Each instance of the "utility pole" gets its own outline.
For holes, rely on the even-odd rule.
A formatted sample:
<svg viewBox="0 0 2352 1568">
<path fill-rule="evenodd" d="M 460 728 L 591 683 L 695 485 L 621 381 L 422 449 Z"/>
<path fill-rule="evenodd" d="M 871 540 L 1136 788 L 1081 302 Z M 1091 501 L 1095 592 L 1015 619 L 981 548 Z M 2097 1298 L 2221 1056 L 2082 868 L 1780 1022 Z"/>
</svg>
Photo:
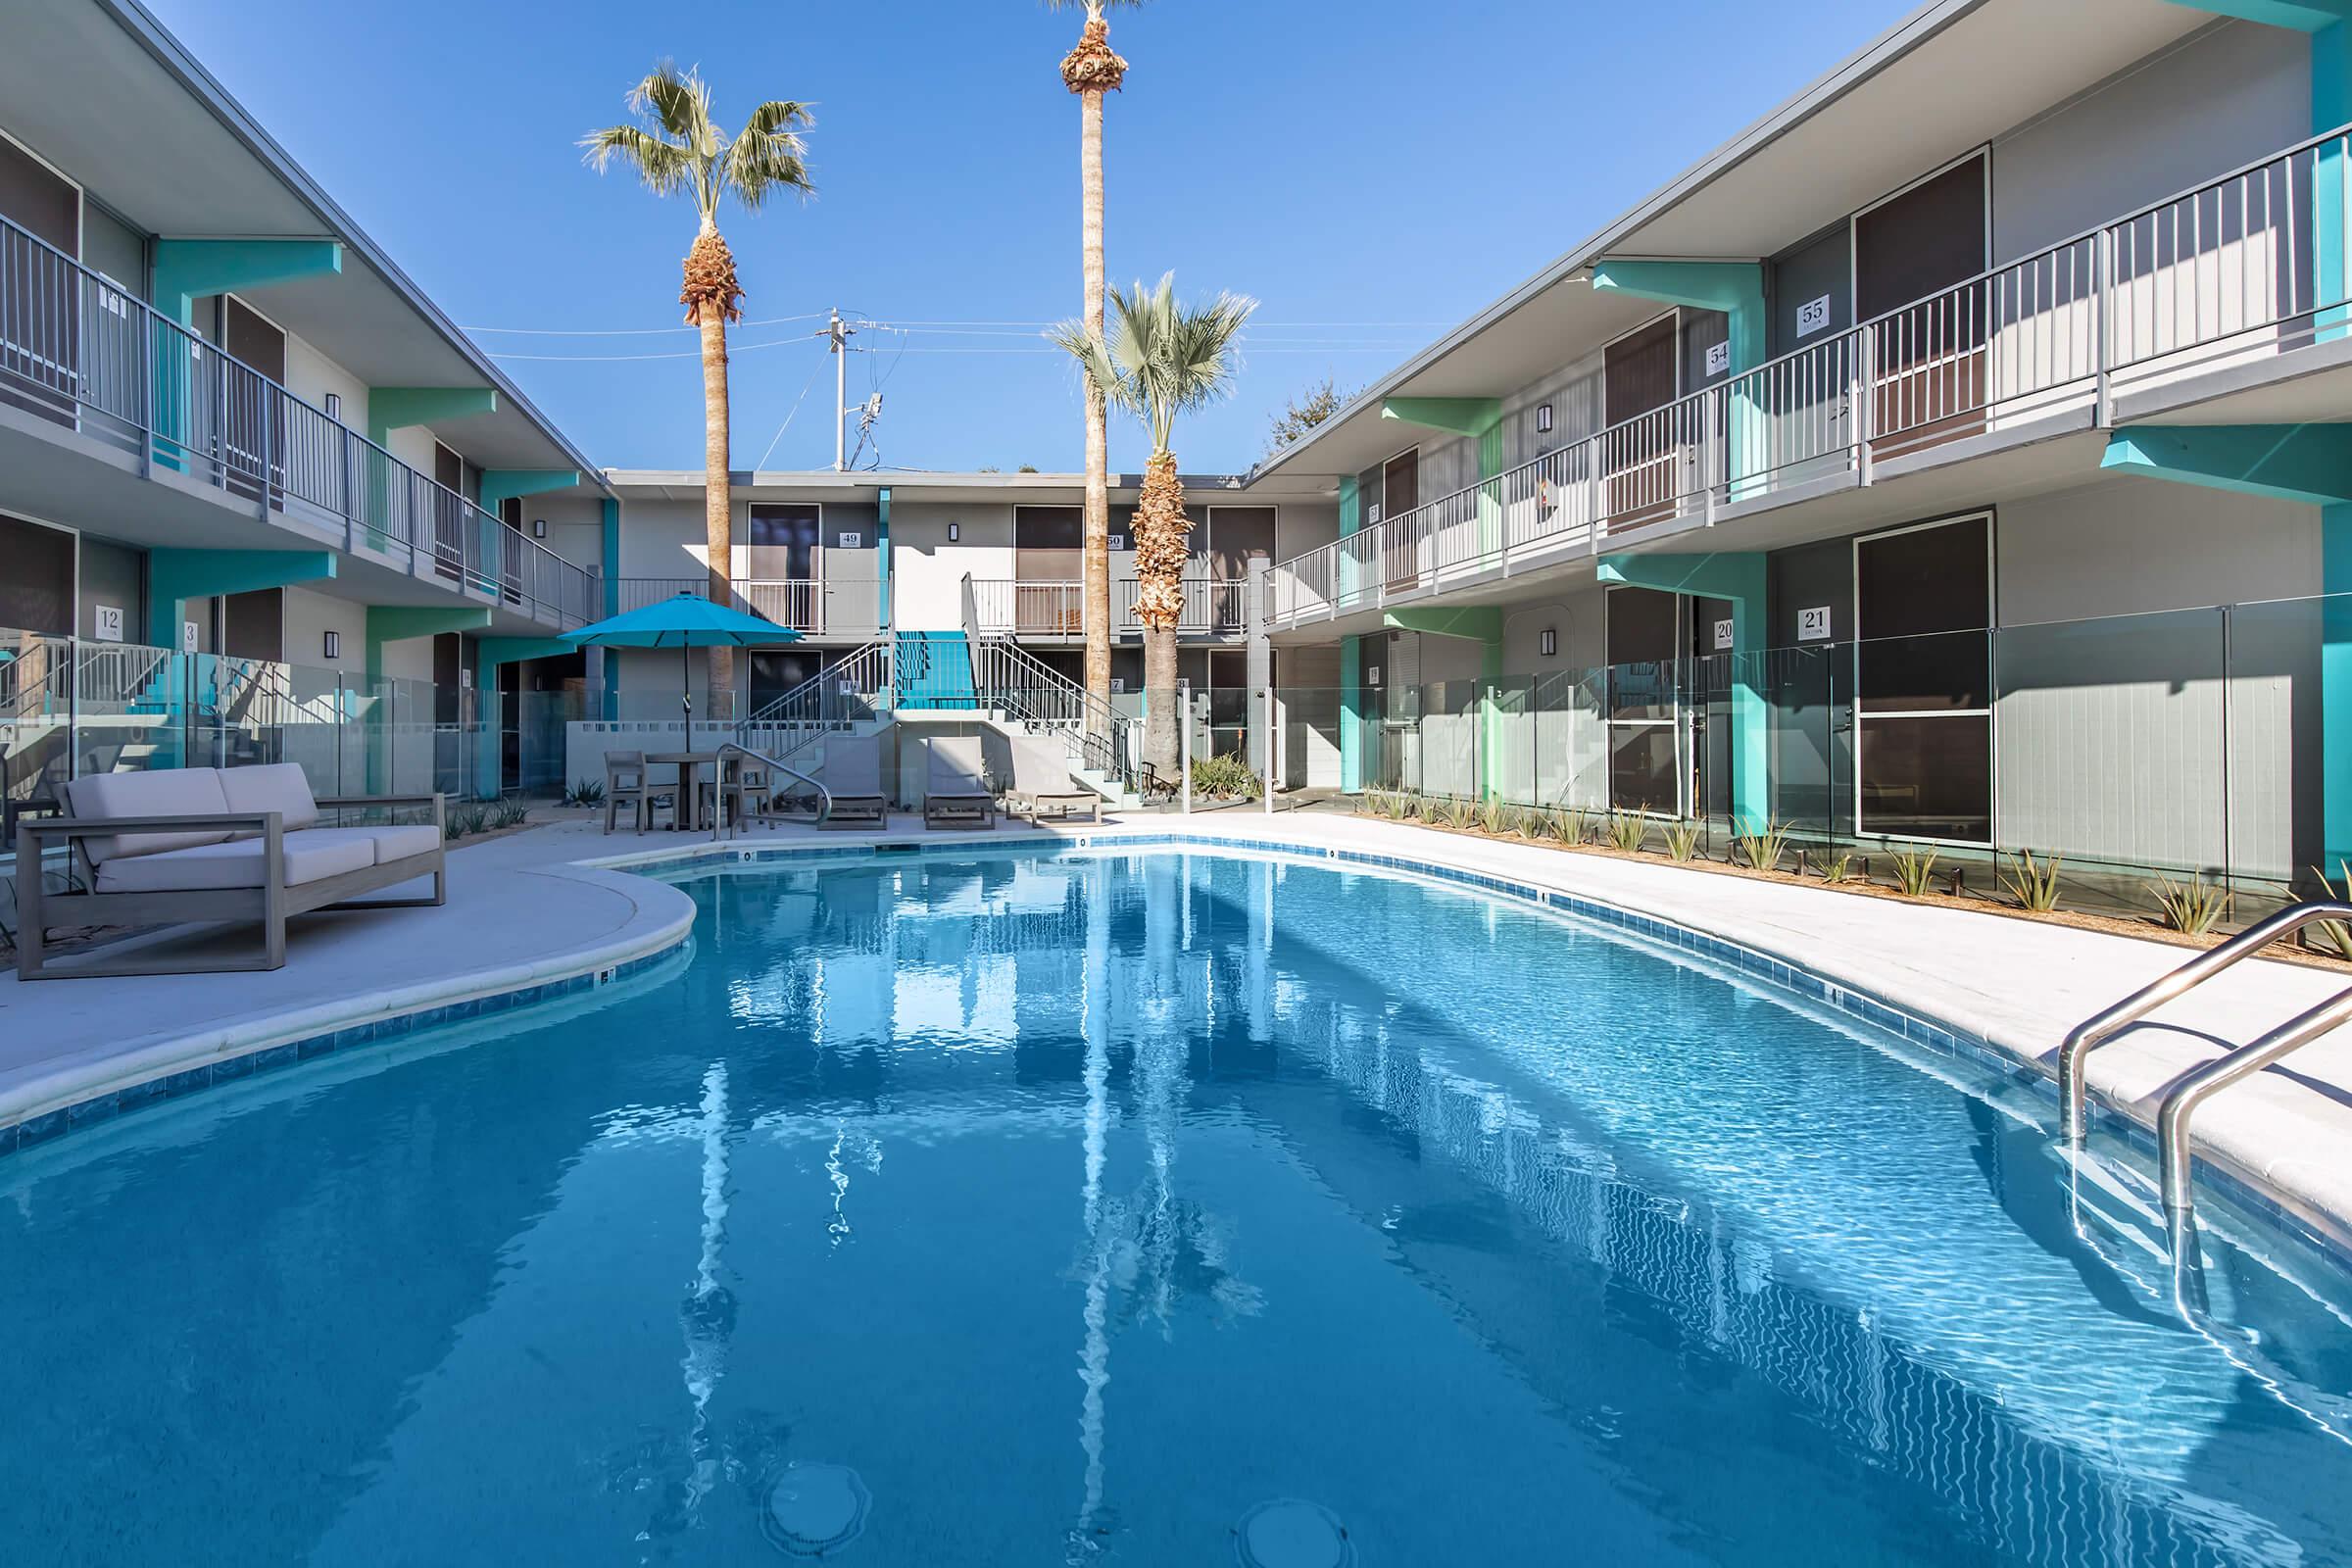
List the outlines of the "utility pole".
<svg viewBox="0 0 2352 1568">
<path fill-rule="evenodd" d="M 851 411 L 846 404 L 846 386 L 847 339 L 858 330 L 846 324 L 836 307 L 831 311 L 828 328 L 829 350 L 836 360 L 836 451 L 835 471 L 845 471 L 847 464 L 846 425 Z"/>
</svg>

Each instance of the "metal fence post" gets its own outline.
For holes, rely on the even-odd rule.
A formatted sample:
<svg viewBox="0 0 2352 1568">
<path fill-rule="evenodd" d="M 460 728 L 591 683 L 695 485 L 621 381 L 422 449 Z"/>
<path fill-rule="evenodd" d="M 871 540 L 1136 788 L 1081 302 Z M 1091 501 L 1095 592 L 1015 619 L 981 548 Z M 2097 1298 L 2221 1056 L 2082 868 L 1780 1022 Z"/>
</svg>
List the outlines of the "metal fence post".
<svg viewBox="0 0 2352 1568">
<path fill-rule="evenodd" d="M 2097 427 L 2104 429 L 2113 427 L 2113 403 L 2111 379 L 2112 344 L 2111 340 L 2114 273 L 2114 228 L 2102 227 L 2097 233 L 2094 245 L 2095 289 L 2092 302 L 2094 366 L 2096 374 L 2095 420 Z"/>
<path fill-rule="evenodd" d="M 1180 735 L 1180 764 L 1181 813 L 1190 816 L 1192 809 L 1191 749 L 1192 700 L 1189 678 L 1178 681 L 1177 718 Z"/>
<path fill-rule="evenodd" d="M 1264 763 L 1261 773 L 1261 797 L 1264 813 L 1270 816 L 1275 811 L 1274 799 L 1277 761 L 1280 740 L 1275 713 L 1275 692 L 1270 686 L 1259 692 L 1263 707 L 1266 742 Z"/>
</svg>

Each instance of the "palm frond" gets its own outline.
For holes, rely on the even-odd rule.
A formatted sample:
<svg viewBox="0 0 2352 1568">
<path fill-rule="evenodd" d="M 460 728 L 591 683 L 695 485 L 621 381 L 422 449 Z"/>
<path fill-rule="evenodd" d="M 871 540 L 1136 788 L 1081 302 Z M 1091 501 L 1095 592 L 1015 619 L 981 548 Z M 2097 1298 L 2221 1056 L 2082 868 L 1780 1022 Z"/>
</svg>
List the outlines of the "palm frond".
<svg viewBox="0 0 2352 1568">
<path fill-rule="evenodd" d="M 681 74 L 672 62 L 662 61 L 632 90 L 627 101 L 634 112 L 652 117 L 667 134 L 701 157 L 715 157 L 719 150 L 718 134 L 710 115 L 710 88 L 695 70 Z"/>
<path fill-rule="evenodd" d="M 619 125 L 597 130 L 580 139 L 587 165 L 602 173 L 616 157 L 636 169 L 644 184 L 658 195 L 669 195 L 681 187 L 692 173 L 693 160 L 687 150 L 636 125 Z"/>
<path fill-rule="evenodd" d="M 1141 415 L 1142 409 L 1135 401 L 1135 389 L 1112 356 L 1106 343 L 1081 319 L 1072 318 L 1059 323 L 1046 331 L 1047 338 L 1071 356 L 1090 382 L 1111 403 Z"/>
<path fill-rule="evenodd" d="M 1108 378 L 1083 355 L 1077 356 L 1107 397 L 1141 417 L 1152 431 L 1154 450 L 1167 450 L 1177 417 L 1218 400 L 1232 388 L 1232 347 L 1258 302 L 1225 292 L 1199 306 L 1185 306 L 1176 299 L 1172 271 L 1152 288 L 1139 281 L 1131 289 L 1109 288 L 1107 302 L 1112 324 L 1103 351 L 1116 378 Z M 1077 355 L 1072 343 L 1055 338 Z"/>
<path fill-rule="evenodd" d="M 807 105 L 796 101 L 770 100 L 756 108 L 743 130 L 727 148 L 726 180 L 748 210 L 757 210 L 772 192 L 789 189 L 807 196 L 814 191 L 806 161 L 806 147 L 800 132 L 814 124 Z"/>
</svg>

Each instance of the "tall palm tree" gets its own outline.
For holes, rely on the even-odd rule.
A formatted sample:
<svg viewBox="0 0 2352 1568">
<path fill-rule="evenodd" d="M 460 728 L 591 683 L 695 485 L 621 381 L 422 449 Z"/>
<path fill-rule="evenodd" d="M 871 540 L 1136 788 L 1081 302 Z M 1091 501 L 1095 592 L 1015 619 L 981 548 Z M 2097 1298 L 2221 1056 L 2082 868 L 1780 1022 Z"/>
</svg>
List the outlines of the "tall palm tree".
<svg viewBox="0 0 2352 1568">
<path fill-rule="evenodd" d="M 631 89 L 625 101 L 638 122 L 593 131 L 579 141 L 587 164 L 601 174 L 616 158 L 636 171 L 645 186 L 659 196 L 689 192 L 699 215 L 699 229 L 683 265 L 684 321 L 700 328 L 706 430 L 706 534 L 710 589 L 715 602 L 729 602 L 731 563 L 730 416 L 725 325 L 741 319 L 741 292 L 731 252 L 716 226 L 720 204 L 730 194 L 750 213 L 781 191 L 813 195 L 801 133 L 813 125 L 807 104 L 773 99 L 756 107 L 741 132 L 730 139 L 711 121 L 710 88 L 695 69 L 682 72 L 665 60 Z M 735 686 L 732 649 L 710 648 L 709 682 L 713 694 Z"/>
<path fill-rule="evenodd" d="M 1105 92 L 1120 88 L 1128 64 L 1108 46 L 1105 11 L 1114 4 L 1139 4 L 1142 0 L 1046 0 L 1053 10 L 1083 3 L 1087 18 L 1078 44 L 1061 62 L 1062 80 L 1082 103 L 1082 264 L 1084 290 L 1083 318 L 1099 335 L 1104 323 L 1102 113 Z M 1093 729 L 1107 707 L 1110 677 L 1110 595 L 1109 591 L 1106 407 L 1102 394 L 1090 383 L 1087 389 L 1083 558 L 1084 672 L 1086 689 L 1104 701 L 1089 706 L 1088 726 Z"/>
<path fill-rule="evenodd" d="M 1138 613 L 1145 626 L 1147 713 L 1144 760 L 1166 776 L 1177 764 L 1176 632 L 1184 605 L 1182 579 L 1187 563 L 1189 529 L 1171 439 L 1177 416 L 1223 398 L 1231 389 L 1235 341 L 1258 302 L 1226 292 L 1196 306 L 1177 302 L 1172 272 L 1150 290 L 1140 281 L 1130 290 L 1109 290 L 1111 325 L 1107 336 L 1079 319 L 1054 327 L 1052 338 L 1078 361 L 1092 388 L 1144 422 L 1152 441 L 1133 528 L 1139 582 Z"/>
</svg>

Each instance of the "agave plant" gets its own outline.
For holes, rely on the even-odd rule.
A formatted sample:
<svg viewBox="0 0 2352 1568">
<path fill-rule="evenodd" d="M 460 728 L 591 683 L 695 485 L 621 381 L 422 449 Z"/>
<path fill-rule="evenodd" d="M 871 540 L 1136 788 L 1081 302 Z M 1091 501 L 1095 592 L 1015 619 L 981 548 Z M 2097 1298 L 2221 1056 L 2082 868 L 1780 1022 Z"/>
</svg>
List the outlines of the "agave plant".
<svg viewBox="0 0 2352 1568">
<path fill-rule="evenodd" d="M 2020 850 L 2000 876 L 2003 885 L 2023 909 L 2032 912 L 2047 912 L 2056 906 L 2059 897 L 2059 872 L 2062 858 L 2054 851 L 2038 861 L 2031 850 Z"/>
<path fill-rule="evenodd" d="M 1688 863 L 1696 854 L 1702 835 L 1701 825 L 1697 821 L 1684 820 L 1669 825 L 1662 831 L 1668 857 L 1677 863 Z"/>
<path fill-rule="evenodd" d="M 2316 946 L 2339 958 L 2352 959 L 2352 925 L 2342 921 L 2321 920 L 2307 928 L 2317 940 Z M 2310 870 L 2320 885 L 2323 897 L 2331 899 L 2345 896 L 2316 865 Z M 2339 877 L 2347 893 L 2352 893 L 2352 866 L 2339 858 Z"/>
<path fill-rule="evenodd" d="M 2228 913 L 2231 898 L 2225 888 L 2205 881 L 2201 873 L 2193 873 L 2186 882 L 2179 882 L 2169 877 L 2160 877 L 2152 895 L 2163 923 L 2170 928 L 2193 936 L 2202 936 L 2210 932 Z"/>
<path fill-rule="evenodd" d="M 1849 852 L 1838 852 L 1821 862 L 1820 873 L 1824 882 L 1835 885 L 1853 880 L 1857 874 L 1854 855 Z"/>
<path fill-rule="evenodd" d="M 1615 812 L 1610 816 L 1606 831 L 1608 840 L 1615 849 L 1628 854 L 1639 852 L 1645 846 L 1648 830 L 1647 818 L 1638 812 Z"/>
<path fill-rule="evenodd" d="M 1894 852 L 1897 882 L 1903 893 L 1913 898 L 1923 897 L 1930 891 L 1934 870 L 1938 858 L 1935 851 L 1918 846 Z"/>
<path fill-rule="evenodd" d="M 1775 817 L 1768 817 L 1761 827 L 1736 835 L 1735 843 L 1751 866 L 1761 870 L 1777 870 L 1785 855 L 1790 835 L 1789 827 Z"/>
<path fill-rule="evenodd" d="M 1589 836 L 1589 827 L 1586 810 L 1582 808 L 1556 807 L 1549 812 L 1549 825 L 1552 832 L 1564 845 L 1577 846 L 1584 844 Z"/>
</svg>

